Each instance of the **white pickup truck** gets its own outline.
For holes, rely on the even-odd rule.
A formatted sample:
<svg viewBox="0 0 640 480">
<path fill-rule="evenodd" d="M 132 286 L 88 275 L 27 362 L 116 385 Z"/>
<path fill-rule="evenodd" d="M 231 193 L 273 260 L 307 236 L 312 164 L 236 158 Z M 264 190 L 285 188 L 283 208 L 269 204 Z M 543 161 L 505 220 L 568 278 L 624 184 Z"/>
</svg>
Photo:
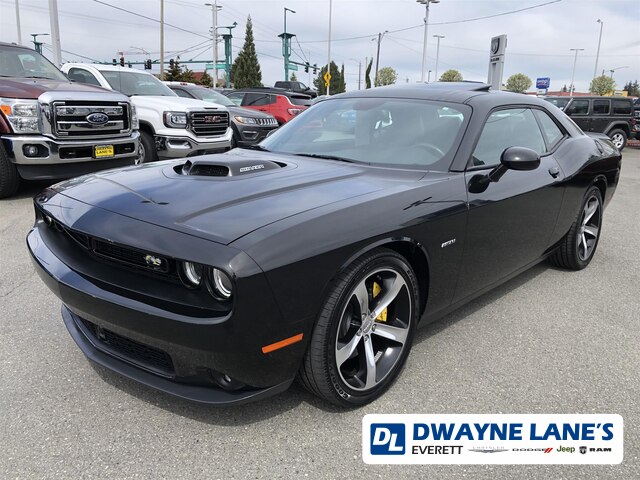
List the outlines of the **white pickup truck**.
<svg viewBox="0 0 640 480">
<path fill-rule="evenodd" d="M 140 140 L 141 160 L 145 162 L 160 159 L 179 158 L 225 151 L 230 148 L 233 131 L 230 127 L 228 110 L 224 106 L 198 100 L 179 97 L 152 74 L 140 70 L 103 64 L 67 63 L 61 69 L 72 81 L 99 86 L 108 89 L 118 91 L 130 97 L 137 110 L 140 126 Z"/>
</svg>

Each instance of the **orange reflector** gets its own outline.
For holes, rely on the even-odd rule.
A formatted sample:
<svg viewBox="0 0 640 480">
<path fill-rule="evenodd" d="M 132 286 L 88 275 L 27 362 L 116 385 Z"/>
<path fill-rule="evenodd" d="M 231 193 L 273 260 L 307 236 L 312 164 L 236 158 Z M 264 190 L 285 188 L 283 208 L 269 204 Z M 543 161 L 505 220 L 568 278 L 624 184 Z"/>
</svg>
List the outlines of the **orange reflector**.
<svg viewBox="0 0 640 480">
<path fill-rule="evenodd" d="M 265 354 L 269 353 L 300 341 L 303 339 L 303 333 L 298 334 L 286 339 L 279 341 L 269 345 L 262 347 L 262 352 Z"/>
<path fill-rule="evenodd" d="M 0 105 L 0 110 L 6 115 L 11 115 L 12 110 L 10 105 Z"/>
</svg>

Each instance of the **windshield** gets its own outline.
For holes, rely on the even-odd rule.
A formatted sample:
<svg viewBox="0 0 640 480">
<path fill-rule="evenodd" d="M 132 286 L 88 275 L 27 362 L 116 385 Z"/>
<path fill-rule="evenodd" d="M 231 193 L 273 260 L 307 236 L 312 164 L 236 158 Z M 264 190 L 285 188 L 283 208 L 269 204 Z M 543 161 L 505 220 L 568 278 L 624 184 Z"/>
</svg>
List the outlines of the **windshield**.
<svg viewBox="0 0 640 480">
<path fill-rule="evenodd" d="M 118 91 L 128 96 L 177 96 L 174 92 L 151 74 L 139 73 L 134 71 L 118 70 L 100 70 L 101 73 L 113 89 Z"/>
<path fill-rule="evenodd" d="M 237 105 L 228 98 L 220 93 L 206 88 L 199 88 L 194 92 L 196 96 L 203 100 L 208 102 L 215 103 L 225 106 L 235 106 Z"/>
<path fill-rule="evenodd" d="M 68 81 L 67 77 L 42 55 L 33 50 L 5 45 L 0 45 L 0 76 L 5 77 L 28 78 L 42 78 L 63 81 Z"/>
<path fill-rule="evenodd" d="M 550 97 L 544 99 L 557 107 L 561 109 L 564 109 L 569 102 L 570 101 L 570 97 L 564 98 L 548 98 Z"/>
<path fill-rule="evenodd" d="M 464 105 L 448 104 L 410 99 L 376 98 L 330 99 L 315 105 L 276 131 L 259 145 L 274 152 L 339 158 L 345 160 L 377 165 L 426 168 L 446 171 L 462 135 L 462 128 L 470 114 L 470 108 Z"/>
</svg>

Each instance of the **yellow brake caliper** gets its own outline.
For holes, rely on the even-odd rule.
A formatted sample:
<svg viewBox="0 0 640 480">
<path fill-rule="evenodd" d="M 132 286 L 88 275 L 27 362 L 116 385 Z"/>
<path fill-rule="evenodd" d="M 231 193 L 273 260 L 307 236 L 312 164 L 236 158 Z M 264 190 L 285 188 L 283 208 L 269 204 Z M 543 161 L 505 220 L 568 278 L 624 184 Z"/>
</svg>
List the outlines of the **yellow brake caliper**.
<svg viewBox="0 0 640 480">
<path fill-rule="evenodd" d="M 373 298 L 376 298 L 380 293 L 382 289 L 378 283 L 374 281 L 372 289 Z M 387 321 L 387 308 L 385 308 L 377 318 L 376 316 L 376 321 L 385 322 Z"/>
</svg>

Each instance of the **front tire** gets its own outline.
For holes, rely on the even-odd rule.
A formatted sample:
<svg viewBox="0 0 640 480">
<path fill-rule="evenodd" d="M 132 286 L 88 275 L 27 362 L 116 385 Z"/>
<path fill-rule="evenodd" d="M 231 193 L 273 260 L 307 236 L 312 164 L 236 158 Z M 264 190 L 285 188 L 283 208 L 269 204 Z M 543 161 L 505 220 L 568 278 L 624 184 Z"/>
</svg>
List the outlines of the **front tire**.
<svg viewBox="0 0 640 480">
<path fill-rule="evenodd" d="M 580 210 L 575 221 L 557 249 L 551 257 L 552 263 L 560 267 L 573 270 L 580 270 L 585 268 L 591 261 L 598 245 L 602 223 L 603 207 L 602 195 L 598 187 L 592 186 L 586 193 Z"/>
<path fill-rule="evenodd" d="M 16 166 L 10 161 L 5 149 L 0 140 L 0 198 L 5 198 L 13 196 L 18 190 L 20 182 L 20 178 Z"/>
<path fill-rule="evenodd" d="M 609 136 L 611 140 L 618 149 L 620 152 L 625 148 L 627 141 L 627 135 L 624 130 L 619 129 L 615 129 L 610 132 L 608 136 Z"/>
<path fill-rule="evenodd" d="M 357 260 L 339 275 L 322 309 L 315 327 L 298 376 L 302 384 L 311 392 L 337 405 L 344 406 L 364 405 L 379 397 L 391 384 L 401 371 L 411 348 L 418 317 L 419 295 L 415 273 L 404 257 L 389 249 L 377 249 Z"/>
<path fill-rule="evenodd" d="M 140 151 L 138 156 L 136 159 L 135 164 L 139 164 L 146 163 L 158 160 L 157 152 L 155 146 L 155 141 L 153 135 L 146 131 L 140 129 Z"/>
</svg>

